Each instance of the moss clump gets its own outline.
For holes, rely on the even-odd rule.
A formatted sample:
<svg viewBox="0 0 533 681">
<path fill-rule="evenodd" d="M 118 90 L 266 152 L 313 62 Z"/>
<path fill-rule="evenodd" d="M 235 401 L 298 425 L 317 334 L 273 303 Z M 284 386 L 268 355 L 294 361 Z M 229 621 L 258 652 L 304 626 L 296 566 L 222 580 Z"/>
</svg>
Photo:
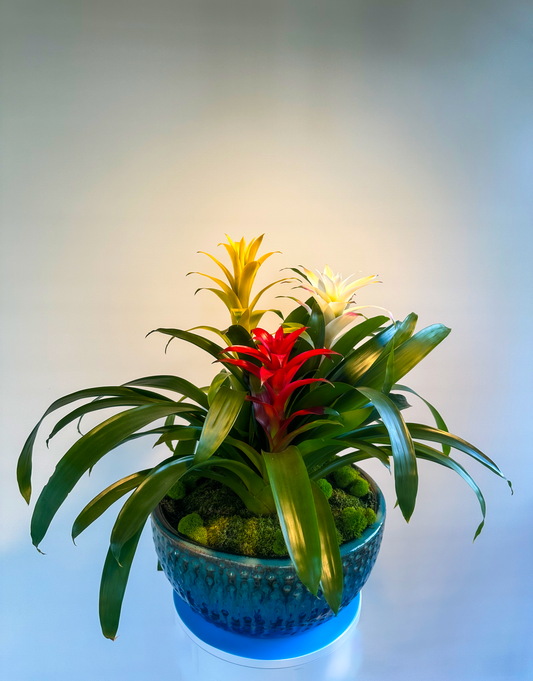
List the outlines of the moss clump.
<svg viewBox="0 0 533 681">
<path fill-rule="evenodd" d="M 356 470 L 352 466 L 347 465 L 342 467 L 338 469 L 333 473 L 333 477 L 335 482 L 337 486 L 343 489 L 349 487 L 353 483 L 360 477 Z"/>
<path fill-rule="evenodd" d="M 183 515 L 196 512 L 205 520 L 209 520 L 216 517 L 237 515 L 243 517 L 253 517 L 253 513 L 249 511 L 237 495 L 229 488 L 219 483 L 214 483 L 210 481 L 206 481 L 197 485 L 182 501 L 180 510 Z"/>
<path fill-rule="evenodd" d="M 239 516 L 223 516 L 206 522 L 207 538 L 207 544 L 215 549 L 240 555 L 263 557 L 269 557 L 276 553 L 275 546 L 282 549 L 285 555 L 287 552 L 284 543 L 280 548 L 276 532 L 280 532 L 278 519 L 274 517 L 261 517 L 243 518 Z"/>
<path fill-rule="evenodd" d="M 249 511 L 237 495 L 230 489 L 215 481 L 187 475 L 182 481 L 185 487 L 185 496 L 181 496 L 184 490 L 177 486 L 177 499 L 168 495 L 161 501 L 161 507 L 168 522 L 182 534 L 197 542 L 218 550 L 239 555 L 267 558 L 289 556 L 277 515 L 259 518 Z M 335 522 L 339 545 L 360 536 L 366 527 L 376 522 L 376 515 L 372 509 L 375 503 L 375 496 L 371 489 L 363 497 L 354 496 L 351 492 L 354 485 L 358 484 L 359 488 L 352 491 L 360 493 L 364 491 L 358 481 L 365 482 L 355 469 L 347 466 L 341 470 L 348 468 L 351 481 L 346 489 L 340 489 L 333 474 L 321 479 L 317 483 L 327 497 Z"/>
<path fill-rule="evenodd" d="M 330 506 L 334 516 L 345 508 L 353 507 L 355 508 L 360 507 L 364 504 L 360 499 L 349 494 L 343 490 L 333 488 L 332 494 L 329 500 Z"/>
<path fill-rule="evenodd" d="M 317 480 L 317 484 L 320 488 L 326 497 L 326 499 L 330 499 L 331 495 L 332 495 L 333 489 L 332 485 L 324 478 Z"/>
<path fill-rule="evenodd" d="M 369 491 L 369 484 L 366 480 L 361 477 L 359 477 L 349 486 L 348 491 L 351 495 L 359 498 L 365 496 Z"/>
<path fill-rule="evenodd" d="M 178 524 L 178 531 L 193 540 L 203 544 L 207 544 L 207 530 L 203 525 L 203 521 L 200 515 L 195 512 L 183 517 Z"/>
<path fill-rule="evenodd" d="M 168 491 L 167 494 L 171 499 L 178 500 L 182 499 L 186 496 L 187 492 L 186 486 L 182 480 L 178 480 Z"/>
<path fill-rule="evenodd" d="M 277 529 L 275 532 L 275 538 L 272 546 L 272 550 L 275 555 L 280 556 L 284 556 L 288 555 L 288 551 L 286 545 L 281 529 Z"/>
<path fill-rule="evenodd" d="M 372 508 L 365 508 L 364 510 L 367 521 L 368 527 L 376 522 L 377 522 L 377 516 L 375 512 Z"/>
<path fill-rule="evenodd" d="M 364 530 L 367 526 L 367 519 L 364 508 L 345 508 L 338 519 L 338 527 L 345 541 L 349 541 L 353 539 L 361 537 Z"/>
</svg>

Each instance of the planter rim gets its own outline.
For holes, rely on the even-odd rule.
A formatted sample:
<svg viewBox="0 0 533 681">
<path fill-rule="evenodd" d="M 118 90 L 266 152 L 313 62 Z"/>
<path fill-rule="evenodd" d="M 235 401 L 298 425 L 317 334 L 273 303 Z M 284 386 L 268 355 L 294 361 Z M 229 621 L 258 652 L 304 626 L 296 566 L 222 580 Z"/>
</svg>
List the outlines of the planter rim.
<svg viewBox="0 0 533 681">
<path fill-rule="evenodd" d="M 151 515 L 152 523 L 156 525 L 159 531 L 172 540 L 186 543 L 194 547 L 197 553 L 216 558 L 240 562 L 246 564 L 253 565 L 262 564 L 273 567 L 292 567 L 291 557 L 262 558 L 229 553 L 211 548 L 190 539 L 173 528 L 165 518 L 158 503 Z M 380 488 L 374 480 L 364 471 L 352 464 L 368 481 L 377 498 L 378 502 L 376 513 L 377 519 L 373 525 L 365 530 L 360 538 L 345 543 L 340 546 L 341 557 L 343 557 L 371 540 L 380 531 L 385 520 L 386 510 L 385 499 Z"/>
</svg>

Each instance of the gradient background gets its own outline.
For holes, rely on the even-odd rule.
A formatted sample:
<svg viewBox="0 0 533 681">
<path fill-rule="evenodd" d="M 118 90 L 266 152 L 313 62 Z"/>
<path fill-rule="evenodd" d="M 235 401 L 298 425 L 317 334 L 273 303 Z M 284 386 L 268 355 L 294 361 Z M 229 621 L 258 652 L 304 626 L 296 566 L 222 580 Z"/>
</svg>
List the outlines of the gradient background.
<svg viewBox="0 0 533 681">
<path fill-rule="evenodd" d="M 410 375 L 407 383 L 437 405 L 453 431 L 478 445 L 497 461 L 516 487 L 512 498 L 505 483 L 469 460 L 465 463 L 485 492 L 489 508 L 486 529 L 472 546 L 479 515 L 476 497 L 459 477 L 421 461 L 418 507 L 408 527 L 395 509 L 392 481 L 379 464 L 367 466 L 387 493 L 389 513 L 382 552 L 367 587 L 360 628 L 364 654 L 359 678 L 371 681 L 496 681 L 533 679 L 531 379 L 533 60 L 533 9 L 530 2 L 485 0 L 235 1 L 3 0 L 1 4 L 1 347 L 1 675 L 5 681 L 179 678 L 175 653 L 170 586 L 158 572 L 149 534 L 144 534 L 126 594 L 119 639 L 113 644 L 101 637 L 97 616 L 98 583 L 114 514 L 108 514 L 71 545 L 71 521 L 90 498 L 115 479 L 167 456 L 139 442 L 115 452 L 82 481 L 59 513 L 38 555 L 28 540 L 29 511 L 15 488 L 15 460 L 30 429 L 53 399 L 82 387 L 119 383 L 149 374 L 174 373 L 203 384 L 215 371 L 203 353 L 176 340 L 165 357 L 163 338 L 143 335 L 157 326 L 227 325 L 224 307 L 209 292 L 192 297 L 199 278 L 184 278 L 189 269 L 213 271 L 197 250 L 213 250 L 226 231 L 235 238 L 266 232 L 265 247 L 284 251 L 265 265 L 261 282 L 275 277 L 280 267 L 294 264 L 379 275 L 385 283 L 361 291 L 358 302 L 387 306 L 400 319 L 413 310 L 420 314 L 420 327 L 440 321 L 454 329 L 450 337 Z M 35 450 L 35 484 L 40 488 L 75 435 L 71 428 L 47 451 L 43 442 L 53 424 L 47 422 Z M 430 419 L 429 412 L 416 404 L 408 420 Z"/>
</svg>

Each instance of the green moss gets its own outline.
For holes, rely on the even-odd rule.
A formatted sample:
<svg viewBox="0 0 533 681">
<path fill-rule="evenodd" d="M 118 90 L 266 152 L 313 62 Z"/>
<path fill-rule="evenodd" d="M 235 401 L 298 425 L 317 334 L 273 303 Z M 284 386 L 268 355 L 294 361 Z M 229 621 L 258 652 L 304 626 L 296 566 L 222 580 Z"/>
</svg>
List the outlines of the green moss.
<svg viewBox="0 0 533 681">
<path fill-rule="evenodd" d="M 277 516 L 259 517 L 253 515 L 232 490 L 215 481 L 198 478 L 192 482 L 187 475 L 182 481 L 185 486 L 185 497 L 173 499 L 168 494 L 160 504 L 168 521 L 184 535 L 211 548 L 233 554 L 266 558 L 289 555 Z M 371 489 L 363 498 L 350 495 L 351 487 L 361 478 L 353 468 L 354 477 L 347 490 L 338 488 L 333 474 L 317 482 L 326 495 L 335 520 L 339 545 L 361 535 L 367 525 L 376 522 L 376 515 L 370 507 L 374 502 L 374 496 Z"/>
<path fill-rule="evenodd" d="M 269 557 L 275 553 L 274 546 L 279 528 L 278 518 L 268 517 L 254 517 L 245 519 L 238 516 L 224 516 L 213 519 L 206 524 L 208 545 L 215 549 L 231 553 L 242 555 L 262 557 Z"/>
<path fill-rule="evenodd" d="M 347 488 L 350 484 L 354 482 L 360 477 L 355 469 L 348 465 L 340 468 L 336 470 L 333 474 L 334 480 L 338 487 L 343 488 Z"/>
<path fill-rule="evenodd" d="M 338 527 L 340 530 L 345 541 L 349 541 L 360 537 L 367 526 L 367 519 L 364 508 L 345 508 L 338 519 Z"/>
<path fill-rule="evenodd" d="M 194 512 L 198 512 L 205 521 L 222 516 L 232 516 L 237 515 L 243 517 L 253 517 L 253 514 L 246 507 L 237 495 L 229 488 L 221 484 L 210 481 L 201 482 L 182 500 L 182 504 L 180 509 L 181 513 L 185 515 Z"/>
<path fill-rule="evenodd" d="M 317 480 L 317 484 L 323 492 L 327 499 L 330 499 L 331 495 L 332 495 L 333 489 L 332 485 L 324 478 Z"/>
<path fill-rule="evenodd" d="M 288 555 L 288 551 L 286 545 L 281 529 L 277 529 L 275 532 L 275 539 L 272 548 L 274 554 L 280 556 L 284 556 Z"/>
<path fill-rule="evenodd" d="M 357 497 L 362 497 L 369 493 L 369 484 L 366 480 L 361 477 L 359 477 L 349 486 L 348 491 L 350 495 Z"/>
<path fill-rule="evenodd" d="M 167 493 L 167 496 L 175 500 L 179 500 L 185 497 L 187 492 L 186 487 L 183 481 L 180 480 L 174 484 Z"/>
<path fill-rule="evenodd" d="M 342 511 L 344 508 L 353 507 L 360 507 L 364 504 L 360 499 L 349 494 L 343 490 L 333 488 L 332 494 L 329 500 L 330 506 L 334 515 L 338 512 Z"/>
<path fill-rule="evenodd" d="M 207 544 L 207 530 L 203 525 L 203 521 L 201 517 L 198 513 L 191 513 L 181 519 L 178 525 L 178 531 L 193 540 L 203 544 Z"/>
<path fill-rule="evenodd" d="M 377 516 L 374 510 L 370 508 L 365 508 L 364 510 L 367 522 L 369 526 L 377 522 Z"/>
</svg>

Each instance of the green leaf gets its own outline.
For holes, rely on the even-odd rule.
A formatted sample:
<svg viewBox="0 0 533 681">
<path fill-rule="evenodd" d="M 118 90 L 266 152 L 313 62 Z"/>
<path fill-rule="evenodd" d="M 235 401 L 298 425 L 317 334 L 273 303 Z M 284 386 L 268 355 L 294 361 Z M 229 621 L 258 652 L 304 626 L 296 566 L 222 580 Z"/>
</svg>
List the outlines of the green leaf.
<svg viewBox="0 0 533 681">
<path fill-rule="evenodd" d="M 334 382 L 338 382 L 347 383 L 353 386 L 372 366 L 378 359 L 382 356 L 396 331 L 394 325 L 391 325 L 356 349 L 342 361 L 329 377 Z"/>
<path fill-rule="evenodd" d="M 207 398 L 208 404 L 211 405 L 220 387 L 228 380 L 231 375 L 228 371 L 223 370 L 214 377 L 209 387 Z"/>
<path fill-rule="evenodd" d="M 340 439 L 344 433 L 352 431 L 359 427 L 368 417 L 372 411 L 371 407 L 367 408 L 340 412 L 341 424 L 333 427 L 333 422 L 321 428 L 315 435 L 315 437 L 326 437 L 331 438 L 336 437 Z"/>
<path fill-rule="evenodd" d="M 441 444 L 450 446 L 469 455 L 497 475 L 507 481 L 512 490 L 511 483 L 507 479 L 496 464 L 482 452 L 471 444 L 453 434 L 427 426 L 422 424 L 408 423 L 407 426 L 413 438 L 440 443 Z"/>
<path fill-rule="evenodd" d="M 300 443 L 298 447 L 304 459 L 307 469 L 312 470 L 315 466 L 320 464 L 328 458 L 346 449 L 350 446 L 345 443 L 338 440 L 320 438 L 318 439 L 306 440 Z"/>
<path fill-rule="evenodd" d="M 317 517 L 321 550 L 321 587 L 327 602 L 336 615 L 341 605 L 343 590 L 343 569 L 335 524 L 329 503 L 322 491 L 314 481 L 311 485 Z"/>
<path fill-rule="evenodd" d="M 394 359 L 395 339 L 393 338 L 388 358 L 387 359 L 385 375 L 384 382 L 382 388 L 382 392 L 387 395 L 390 393 L 394 378 Z"/>
<path fill-rule="evenodd" d="M 193 384 L 185 379 L 170 375 L 159 375 L 140 378 L 129 382 L 123 385 L 130 386 L 144 386 L 168 390 L 178 393 L 196 402 L 207 410 L 209 406 L 205 393 Z"/>
<path fill-rule="evenodd" d="M 186 341 L 198 347 L 214 357 L 218 360 L 220 359 L 220 355 L 223 351 L 223 348 L 215 343 L 197 334 L 182 330 L 166 328 L 159 328 L 150 332 L 146 335 L 156 332 L 171 336 L 171 340 L 178 338 Z M 242 373 L 238 367 L 228 365 L 228 370 L 238 379 L 241 384 L 243 383 Z"/>
<path fill-rule="evenodd" d="M 407 391 L 408 392 L 415 395 L 425 403 L 431 412 L 433 416 L 438 429 L 443 430 L 441 431 L 450 432 L 444 420 L 440 414 L 435 407 L 413 390 L 406 386 L 398 384 L 394 384 L 392 387 L 393 390 Z M 443 454 L 447 456 L 450 454 L 451 449 L 449 445 L 443 445 Z"/>
<path fill-rule="evenodd" d="M 173 427 L 162 434 L 154 445 L 154 447 L 161 444 L 166 444 L 175 441 L 182 441 L 199 440 L 201 433 L 201 428 L 194 426 L 183 426 L 178 425 Z"/>
<path fill-rule="evenodd" d="M 445 455 L 430 447 L 419 443 L 415 443 L 415 448 L 418 458 L 434 462 L 451 469 L 460 475 L 474 491 L 478 499 L 482 513 L 483 519 L 478 527 L 474 536 L 474 542 L 482 530 L 485 522 L 486 512 L 486 506 L 484 497 L 480 489 L 468 472 L 457 462 L 450 457 Z"/>
<path fill-rule="evenodd" d="M 287 434 L 283 439 L 281 444 L 276 447 L 279 449 L 285 449 L 294 438 L 308 431 L 322 426 L 333 427 L 337 426 L 342 428 L 343 425 L 341 421 L 325 419 L 317 419 L 301 426 Z"/>
<path fill-rule="evenodd" d="M 33 543 L 37 548 L 43 538 L 54 516 L 70 492 L 85 472 L 91 468 L 108 452 L 120 444 L 122 440 L 141 428 L 156 420 L 167 416 L 171 413 L 178 413 L 184 408 L 175 403 L 167 404 L 141 406 L 116 415 L 94 428 L 76 442 L 60 460 L 48 482 L 43 489 L 36 503 L 31 522 L 31 534 Z"/>
<path fill-rule="evenodd" d="M 193 457 L 180 458 L 170 457 L 152 469 L 150 473 L 127 500 L 118 515 L 111 534 L 111 550 L 113 555 L 120 564 L 124 564 L 124 557 L 123 553 L 126 548 L 128 542 L 135 534 L 141 530 L 151 512 L 168 491 L 193 465 Z"/>
<path fill-rule="evenodd" d="M 309 318 L 308 329 L 308 334 L 312 340 L 315 348 L 323 348 L 325 340 L 325 325 L 324 316 L 316 300 L 313 298 L 310 306 L 312 311 Z M 316 360 L 320 358 L 312 358 Z"/>
<path fill-rule="evenodd" d="M 127 543 L 124 547 L 122 557 L 122 565 L 118 564 L 111 551 L 108 551 L 103 570 L 100 587 L 99 608 L 100 621 L 103 635 L 107 638 L 115 640 L 118 627 L 123 599 L 132 563 L 142 531 L 142 527 Z"/>
<path fill-rule="evenodd" d="M 71 422 L 89 413 L 99 410 L 111 408 L 140 406 L 148 404 L 161 403 L 167 404 L 172 401 L 162 396 L 160 399 L 152 399 L 140 396 L 138 397 L 133 396 L 129 397 L 109 398 L 95 401 L 89 403 L 81 406 L 74 410 L 58 421 L 46 441 L 47 445 L 53 437 Z M 193 409 L 197 407 L 193 406 Z"/>
<path fill-rule="evenodd" d="M 236 448 L 245 454 L 263 476 L 265 479 L 267 476 L 263 460 L 260 454 L 249 444 L 234 438 L 227 436 L 225 440 L 226 443 Z"/>
<path fill-rule="evenodd" d="M 330 372 L 352 351 L 355 346 L 365 338 L 370 335 L 383 324 L 387 322 L 389 318 L 385 316 L 376 316 L 360 323 L 349 330 L 332 346 L 332 350 L 339 353 L 340 356 L 325 357 L 315 377 L 327 377 Z"/>
<path fill-rule="evenodd" d="M 241 345 L 249 347 L 254 348 L 256 347 L 254 342 L 250 334 L 243 326 L 237 325 L 232 325 L 227 329 L 226 334 L 231 342 L 227 345 Z"/>
<path fill-rule="evenodd" d="M 312 474 L 314 481 L 329 475 L 338 468 L 372 458 L 376 458 L 390 471 L 390 467 L 389 456 L 386 449 L 377 447 L 363 441 L 351 440 L 345 441 L 343 449 L 347 446 L 355 448 L 360 451 L 343 455 L 332 461 L 327 461 L 328 457 L 323 457 L 319 460 L 317 460 L 317 464 L 321 464 L 325 460 L 326 466 Z"/>
<path fill-rule="evenodd" d="M 299 305 L 285 318 L 285 323 L 290 324 L 300 324 L 308 327 L 309 318 L 309 314 L 307 310 L 303 306 Z M 309 308 L 311 306 L 311 302 L 315 299 L 313 297 L 309 297 L 305 303 Z"/>
<path fill-rule="evenodd" d="M 146 394 L 147 391 L 142 391 L 132 388 L 112 386 L 106 386 L 86 389 L 69 394 L 53 402 L 36 425 L 30 434 L 25 443 L 18 461 L 17 468 L 17 478 L 20 492 L 28 504 L 31 497 L 31 480 L 33 447 L 40 426 L 43 420 L 52 412 L 76 401 L 89 398 L 109 396 L 117 396 L 136 397 L 140 394 Z"/>
<path fill-rule="evenodd" d="M 321 547 L 317 517 L 311 485 L 305 464 L 297 447 L 291 446 L 282 452 L 273 453 L 263 451 L 263 454 L 282 531 L 292 561 L 300 579 L 316 597 L 321 577 Z"/>
<path fill-rule="evenodd" d="M 400 345 L 396 345 L 394 356 L 394 384 L 410 371 L 438 345 L 448 336 L 451 330 L 441 324 L 435 324 L 420 331 L 411 338 Z M 383 358 L 377 363 L 359 379 L 359 383 L 378 389 L 382 386 L 385 377 L 387 358 Z"/>
<path fill-rule="evenodd" d="M 72 530 L 72 535 L 73 541 L 77 537 L 109 508 L 114 503 L 128 492 L 137 487 L 145 478 L 151 469 L 147 469 L 128 476 L 112 484 L 90 501 L 80 513 L 74 522 Z"/>
<path fill-rule="evenodd" d="M 293 406 L 294 411 L 302 409 L 306 409 L 317 406 L 331 406 L 340 397 L 348 392 L 354 391 L 353 386 L 345 383 L 324 383 L 320 384 L 314 384 L 318 386 L 313 390 L 297 400 Z"/>
<path fill-rule="evenodd" d="M 409 521 L 415 507 L 418 484 L 417 463 L 413 444 L 410 433 L 402 417 L 400 412 L 391 400 L 381 392 L 367 387 L 359 387 L 358 390 L 370 400 L 379 412 L 389 434 L 393 455 L 396 492 L 400 508 L 405 519 Z"/>
<path fill-rule="evenodd" d="M 246 395 L 245 393 L 222 386 L 219 389 L 210 407 L 203 426 L 202 432 L 195 455 L 195 464 L 201 463 L 213 455 L 223 442 L 233 426 L 243 405 Z"/>
</svg>

